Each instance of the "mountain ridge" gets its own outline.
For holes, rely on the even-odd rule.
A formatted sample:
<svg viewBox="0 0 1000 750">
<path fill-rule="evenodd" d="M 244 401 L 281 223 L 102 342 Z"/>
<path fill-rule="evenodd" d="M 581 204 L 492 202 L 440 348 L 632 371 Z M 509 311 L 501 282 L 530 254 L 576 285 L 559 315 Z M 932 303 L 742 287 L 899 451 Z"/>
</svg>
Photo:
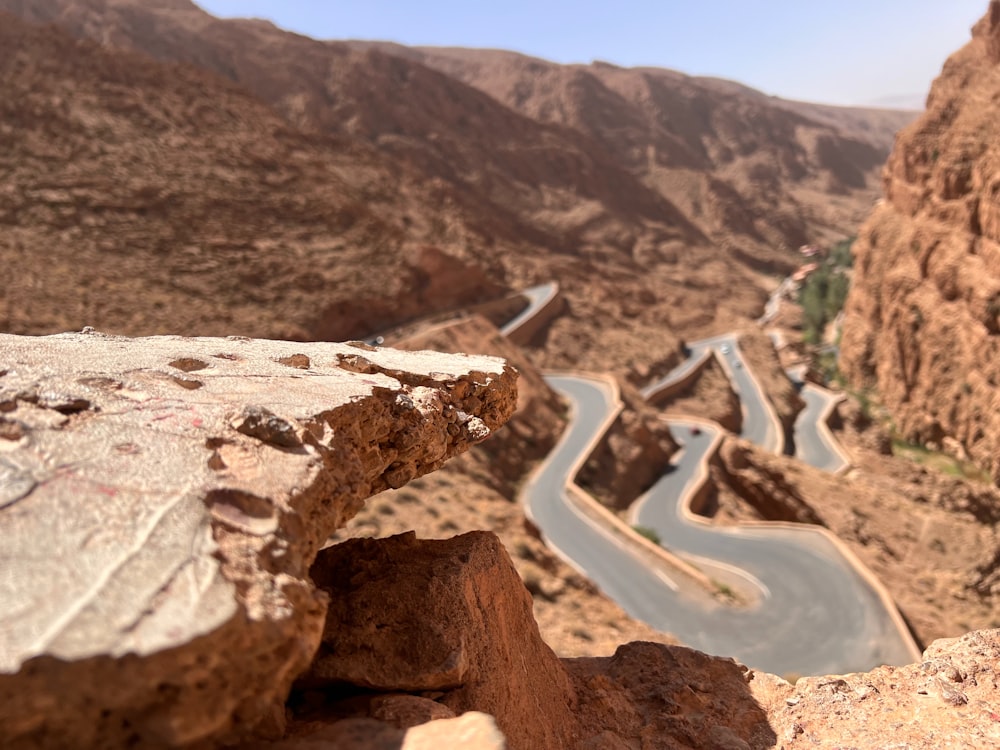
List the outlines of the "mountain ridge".
<svg viewBox="0 0 1000 750">
<path fill-rule="evenodd" d="M 474 236 L 448 245 L 448 255 L 483 270 L 506 289 L 558 280 L 570 302 L 568 317 L 555 326 L 537 353 L 542 365 L 598 365 L 598 346 L 612 346 L 628 369 L 677 358 L 680 339 L 720 330 L 758 314 L 777 274 L 787 273 L 798 263 L 794 248 L 803 243 L 843 237 L 876 195 L 876 174 L 889 145 L 883 127 L 880 148 L 797 113 L 771 106 L 766 95 L 721 94 L 695 89 L 675 95 L 665 79 L 678 74 L 618 73 L 551 67 L 548 75 L 566 79 L 565 98 L 573 117 L 546 119 L 505 103 L 480 80 L 476 85 L 401 56 L 337 41 L 318 42 L 259 21 L 221 21 L 183 0 L 139 4 L 132 0 L 0 0 L 0 6 L 36 22 L 54 22 L 107 48 L 133 49 L 161 61 L 194 64 L 237 83 L 302 132 L 320 132 L 376 152 L 444 196 L 419 209 L 426 223 L 463 226 Z M 364 335 L 359 322 L 323 328 L 319 335 Z M 695 126 L 702 121 L 713 122 L 718 132 L 702 141 Z M 389 301 L 373 302 L 384 309 L 377 325 L 390 325 Z M 642 86 L 661 99 L 641 102 Z M 644 299 L 641 310 L 624 302 Z M 663 108 L 676 100 L 675 115 Z"/>
</svg>

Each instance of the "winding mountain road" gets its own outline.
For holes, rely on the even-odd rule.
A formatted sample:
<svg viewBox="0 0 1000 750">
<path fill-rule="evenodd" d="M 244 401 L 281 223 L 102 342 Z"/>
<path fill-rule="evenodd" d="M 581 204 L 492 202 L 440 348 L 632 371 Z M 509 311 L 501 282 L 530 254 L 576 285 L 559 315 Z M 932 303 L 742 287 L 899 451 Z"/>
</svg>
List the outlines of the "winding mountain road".
<svg viewBox="0 0 1000 750">
<path fill-rule="evenodd" d="M 675 435 L 684 435 L 685 447 L 671 468 L 633 507 L 631 521 L 656 530 L 666 548 L 695 562 L 706 558 L 738 569 L 761 590 L 761 603 L 751 608 L 732 608 L 680 589 L 664 574 L 574 507 L 567 486 L 617 408 L 614 396 L 602 383 L 579 377 L 547 376 L 548 383 L 571 401 L 573 418 L 562 440 L 527 484 L 523 494 L 529 514 L 545 534 L 546 540 L 632 615 L 706 652 L 732 656 L 751 666 L 776 673 L 823 674 L 866 670 L 880 664 L 904 664 L 915 660 L 915 645 L 873 586 L 823 533 L 805 526 L 768 525 L 719 528 L 697 520 L 682 504 L 705 474 L 705 457 L 717 438 L 718 430 L 703 423 L 670 420 Z M 734 334 L 692 344 L 690 358 L 665 378 L 645 390 L 647 397 L 683 376 L 716 348 L 741 395 L 744 411 L 744 437 L 773 450 L 783 443 L 775 416 L 740 353 Z"/>
<path fill-rule="evenodd" d="M 689 344 L 689 358 L 664 377 L 641 390 L 641 394 L 648 400 L 669 385 L 687 375 L 693 367 L 698 366 L 704 357 L 712 355 L 713 350 L 718 352 L 730 379 L 740 399 L 743 415 L 741 437 L 772 452 L 781 453 L 785 445 L 779 423 L 760 386 L 743 359 L 739 349 L 736 334 L 727 334 Z"/>
<path fill-rule="evenodd" d="M 697 436 L 690 431 L 696 424 L 672 420 L 675 434 L 684 434 L 684 451 L 667 474 L 632 508 L 632 522 L 656 530 L 664 546 L 676 552 L 727 563 L 749 574 L 764 586 L 763 602 L 751 610 L 734 609 L 702 620 L 692 633 L 666 628 L 684 641 L 704 650 L 732 655 L 745 663 L 781 673 L 817 674 L 867 670 L 878 664 L 906 664 L 914 657 L 877 592 L 847 561 L 833 543 L 822 534 L 803 525 L 717 527 L 695 520 L 683 512 L 681 500 L 694 490 L 701 466 L 719 431 L 699 423 Z"/>
<path fill-rule="evenodd" d="M 800 394 L 807 407 L 799 414 L 794 427 L 794 438 L 797 458 L 810 465 L 835 474 L 847 468 L 848 463 L 834 446 L 828 428 L 824 425 L 828 410 L 842 398 L 838 395 L 804 382 Z"/>
<path fill-rule="evenodd" d="M 581 508 L 573 478 L 620 409 L 617 392 L 607 381 L 566 375 L 546 375 L 547 382 L 571 402 L 571 419 L 559 442 L 529 479 L 520 495 L 528 516 L 540 527 L 547 543 L 632 615 L 706 652 L 735 657 L 747 665 L 778 674 L 825 674 L 867 670 L 879 664 L 905 664 L 920 657 L 892 604 L 882 599 L 869 580 L 846 560 L 835 542 L 816 529 L 797 525 L 768 524 L 718 528 L 691 513 L 685 504 L 707 475 L 706 454 L 714 448 L 720 429 L 704 422 L 669 421 L 674 432 L 685 444 L 669 471 L 631 508 L 631 522 L 657 530 L 665 547 L 710 574 L 725 568 L 728 576 L 738 575 L 760 593 L 753 607 L 728 607 L 676 572 L 685 567 L 642 551 L 610 526 Z M 734 333 L 693 343 L 689 358 L 661 380 L 642 390 L 646 399 L 683 378 L 714 356 L 718 357 L 740 397 L 743 411 L 742 437 L 776 453 L 784 449 L 784 436 L 774 412 L 742 356 Z M 828 431 L 818 425 L 835 395 L 805 385 L 802 393 L 808 405 L 796 425 L 795 440 L 802 459 L 831 471 L 840 468 Z M 551 315 L 560 290 L 556 284 L 545 284 L 523 291 L 529 305 L 501 329 L 506 336 L 524 333 L 539 315 Z"/>
<path fill-rule="evenodd" d="M 554 300 L 559 293 L 559 286 L 555 281 L 526 289 L 520 295 L 528 299 L 528 304 L 521 312 L 501 327 L 500 331 L 505 336 L 509 337 L 514 334 L 524 325 L 530 321 L 547 305 Z"/>
</svg>

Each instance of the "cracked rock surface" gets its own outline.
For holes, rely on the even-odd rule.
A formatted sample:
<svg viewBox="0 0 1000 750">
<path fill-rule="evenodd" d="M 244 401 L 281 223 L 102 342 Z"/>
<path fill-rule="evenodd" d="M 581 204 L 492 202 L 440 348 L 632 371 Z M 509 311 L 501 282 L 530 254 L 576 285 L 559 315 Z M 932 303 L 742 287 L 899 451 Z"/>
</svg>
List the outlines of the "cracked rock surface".
<svg viewBox="0 0 1000 750">
<path fill-rule="evenodd" d="M 498 358 L 375 349 L 361 344 L 298 343 L 231 338 L 158 337 L 131 339 L 86 332 L 34 338 L 0 335 L 0 661 L 0 736 L 14 747 L 181 745 L 246 736 L 280 736 L 284 726 L 283 702 L 293 679 L 307 667 L 320 641 L 328 598 L 310 583 L 308 569 L 327 536 L 359 510 L 366 497 L 426 473 L 485 437 L 510 417 L 516 402 L 516 373 Z"/>
</svg>

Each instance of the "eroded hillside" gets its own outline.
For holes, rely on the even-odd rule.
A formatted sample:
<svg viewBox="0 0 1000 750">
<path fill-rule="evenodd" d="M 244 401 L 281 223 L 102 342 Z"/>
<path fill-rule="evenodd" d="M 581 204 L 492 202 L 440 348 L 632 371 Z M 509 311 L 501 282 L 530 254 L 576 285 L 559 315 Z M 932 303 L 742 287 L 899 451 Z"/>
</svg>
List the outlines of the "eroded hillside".
<svg viewBox="0 0 1000 750">
<path fill-rule="evenodd" d="M 677 361 L 680 340 L 757 316 L 776 275 L 793 266 L 792 248 L 807 240 L 851 233 L 852 223 L 874 198 L 876 169 L 888 151 L 891 129 L 909 118 L 905 113 L 849 111 L 778 102 L 737 84 L 689 78 L 669 71 L 623 70 L 610 66 L 564 67 L 509 55 L 495 59 L 311 40 L 259 21 L 220 21 L 185 0 L 44 0 L 0 0 L 0 6 L 33 21 L 54 21 L 77 36 L 144 53 L 165 62 L 193 64 L 230 80 L 265 103 L 295 131 L 335 135 L 344 148 L 377 152 L 397 172 L 415 176 L 426 195 L 379 217 L 397 227 L 407 242 L 422 237 L 509 288 L 558 279 L 571 305 L 535 352 L 543 364 L 607 369 L 609 358 L 621 372 Z M 431 289 L 419 294 L 427 273 L 420 267 L 413 278 L 361 299 L 372 314 L 364 321 L 351 318 L 351 308 L 326 302 L 323 326 L 312 326 L 307 335 L 323 338 L 362 334 L 363 321 L 381 326 L 430 305 Z M 370 175 L 354 172 L 344 180 L 364 195 L 383 180 L 382 161 Z M 262 172 L 283 169 L 280 156 L 262 165 Z M 294 192 L 312 204 L 311 191 L 297 184 Z M 520 99 L 507 91 L 535 85 Z M 382 264 L 385 246 L 370 242 Z M 234 306 L 224 293 L 219 305 Z M 351 278 L 344 288 L 367 280 Z M 98 314 L 92 324 L 108 325 Z"/>
<path fill-rule="evenodd" d="M 172 332 L 251 335 L 296 339 L 348 339 L 426 313 L 495 297 L 503 291 L 503 272 L 486 252 L 477 253 L 491 268 L 470 259 L 469 247 L 491 247 L 493 240 L 464 223 L 447 186 L 426 184 L 410 171 L 361 144 L 296 129 L 257 98 L 218 76 L 187 65 L 157 63 L 139 54 L 105 50 L 52 27 L 34 26 L 4 13 L 0 25 L 0 172 L 4 174 L 0 207 L 0 258 L 5 270 L 5 288 L 0 303 L 0 329 L 20 333 L 46 333 L 92 325 L 110 331 L 133 333 Z"/>
<path fill-rule="evenodd" d="M 636 177 L 679 206 L 693 223 L 732 256 L 735 262 L 765 269 L 788 266 L 787 247 L 843 234 L 845 227 L 861 219 L 865 195 L 872 196 L 876 172 L 883 165 L 896 130 L 912 120 L 914 113 L 843 108 L 784 101 L 729 81 L 691 77 L 675 71 L 651 68 L 627 69 L 604 63 L 588 65 L 560 65 L 506 51 L 438 48 L 410 48 L 377 44 L 378 48 L 420 61 L 475 86 L 539 122 L 566 125 L 590 137 Z"/>
<path fill-rule="evenodd" d="M 927 114 L 903 132 L 884 172 L 885 198 L 862 228 L 857 244 L 854 283 L 847 301 L 840 366 L 858 389 L 872 389 L 891 411 L 897 431 L 908 441 L 970 456 L 1000 480 L 1000 269 L 1000 99 L 1000 3 L 993 1 L 985 18 L 976 25 L 972 41 L 949 59 L 930 93 Z"/>
</svg>

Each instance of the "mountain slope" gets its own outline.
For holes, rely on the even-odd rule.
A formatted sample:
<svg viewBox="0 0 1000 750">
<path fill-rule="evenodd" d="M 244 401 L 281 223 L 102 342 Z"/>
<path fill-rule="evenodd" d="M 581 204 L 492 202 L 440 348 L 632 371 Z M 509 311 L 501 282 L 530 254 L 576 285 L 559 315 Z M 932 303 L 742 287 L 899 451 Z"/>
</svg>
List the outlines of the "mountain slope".
<svg viewBox="0 0 1000 750">
<path fill-rule="evenodd" d="M 927 114 L 902 133 L 885 171 L 885 202 L 877 207 L 861 231 L 857 245 L 854 283 L 847 301 L 840 366 L 858 388 L 874 388 L 893 414 L 895 425 L 905 440 L 968 454 L 1000 481 L 1000 272 L 1000 26 L 1000 2 L 992 0 L 987 16 L 975 27 L 972 41 L 947 61 L 929 96 Z"/>
<path fill-rule="evenodd" d="M 62 30 L 31 25 L 3 13 L 0 25 L 0 169 L 4 198 L 0 205 L 0 257 L 6 272 L 0 307 L 0 328 L 14 332 L 49 332 L 90 325 L 121 332 L 147 333 L 173 331 L 299 338 L 350 338 L 431 310 L 463 305 L 502 293 L 501 273 L 479 269 L 458 259 L 471 244 L 490 245 L 443 205 L 455 202 L 447 188 L 420 185 L 412 174 L 364 146 L 297 131 L 265 105 L 227 81 L 193 67 L 158 64 L 143 56 L 103 50 L 91 42 L 76 42 Z"/>
<path fill-rule="evenodd" d="M 519 103 L 474 74 L 467 60 L 455 71 L 421 51 L 312 40 L 259 21 L 220 21 L 185 0 L 0 0 L 0 5 L 34 21 L 55 21 L 78 36 L 96 39 L 106 46 L 138 50 L 162 61 L 191 63 L 225 76 L 273 108 L 293 129 L 334 135 L 351 145 L 369 147 L 419 179 L 438 197 L 419 216 L 431 232 L 456 237 L 448 252 L 487 270 L 492 278 L 511 287 L 557 279 L 570 301 L 569 311 L 538 345 L 542 365 L 601 367 L 614 358 L 623 371 L 677 361 L 680 337 L 692 337 L 757 317 L 776 274 L 791 269 L 797 244 L 851 233 L 851 220 L 875 197 L 872 177 L 888 146 L 841 134 L 831 123 L 770 104 L 767 97 L 727 82 L 702 82 L 667 71 L 625 71 L 608 66 L 564 67 L 504 54 L 515 68 L 541 66 L 552 92 L 530 91 Z M 323 329 L 326 335 L 361 327 L 357 322 Z M 467 229 L 475 238 L 458 240 Z"/>
<path fill-rule="evenodd" d="M 859 192 L 870 196 L 896 130 L 912 120 L 916 113 L 842 108 L 780 100 L 731 81 L 692 77 L 664 69 L 625 69 L 603 63 L 563 66 L 505 51 L 438 48 L 413 48 L 379 44 L 379 48 L 423 62 L 485 91 L 516 110 L 542 122 L 568 125 L 594 139 L 635 175 L 680 206 L 717 242 L 740 246 L 760 260 L 777 255 L 773 249 L 815 239 L 822 233 L 842 234 L 866 205 Z M 831 194 L 853 198 L 831 207 Z"/>
</svg>

